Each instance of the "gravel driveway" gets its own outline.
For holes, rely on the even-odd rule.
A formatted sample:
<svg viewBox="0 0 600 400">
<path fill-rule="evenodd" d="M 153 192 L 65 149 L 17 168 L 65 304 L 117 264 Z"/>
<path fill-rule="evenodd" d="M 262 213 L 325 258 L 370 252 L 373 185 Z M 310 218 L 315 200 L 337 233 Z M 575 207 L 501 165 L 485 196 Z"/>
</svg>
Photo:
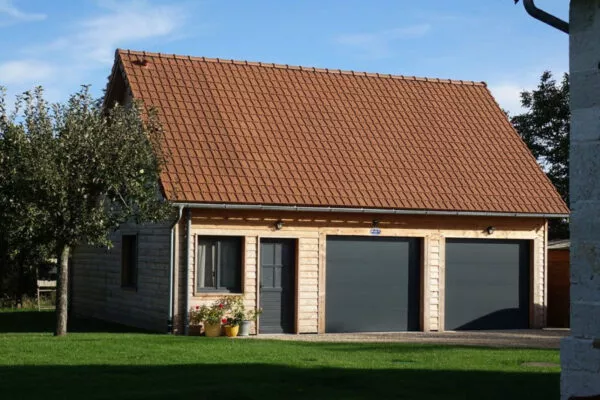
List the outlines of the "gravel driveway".
<svg viewBox="0 0 600 400">
<path fill-rule="evenodd" d="M 251 338 L 259 339 L 324 342 L 381 342 L 442 344 L 489 347 L 559 349 L 560 339 L 569 335 L 569 330 L 563 329 L 546 329 L 542 330 L 489 331 L 449 331 L 440 333 L 432 332 L 364 333 L 322 334 L 301 334 L 297 335 L 289 334 L 280 335 L 270 334 L 262 334 Z"/>
</svg>

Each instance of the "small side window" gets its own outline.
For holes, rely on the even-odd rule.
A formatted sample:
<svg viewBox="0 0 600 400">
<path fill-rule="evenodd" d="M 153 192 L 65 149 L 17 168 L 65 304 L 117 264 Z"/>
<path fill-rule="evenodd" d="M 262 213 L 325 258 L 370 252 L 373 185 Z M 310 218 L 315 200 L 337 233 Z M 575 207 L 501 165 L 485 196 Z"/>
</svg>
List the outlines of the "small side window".
<svg viewBox="0 0 600 400">
<path fill-rule="evenodd" d="M 137 235 L 122 235 L 121 262 L 121 287 L 126 288 L 137 288 Z"/>
</svg>

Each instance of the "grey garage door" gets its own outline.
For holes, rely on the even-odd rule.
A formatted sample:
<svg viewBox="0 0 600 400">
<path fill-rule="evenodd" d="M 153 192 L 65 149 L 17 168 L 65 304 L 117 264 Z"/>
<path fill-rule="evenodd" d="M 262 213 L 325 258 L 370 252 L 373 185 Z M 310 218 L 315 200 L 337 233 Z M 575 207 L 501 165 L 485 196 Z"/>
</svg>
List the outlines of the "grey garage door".
<svg viewBox="0 0 600 400">
<path fill-rule="evenodd" d="M 420 317 L 419 307 L 420 301 L 420 241 L 416 238 L 352 237 L 342 236 L 328 236 L 326 247 L 326 332 L 370 332 L 418 330 Z"/>
<path fill-rule="evenodd" d="M 530 241 L 494 240 L 446 240 L 446 264 L 445 329 L 450 330 L 520 329 L 529 328 L 529 261 Z"/>
</svg>

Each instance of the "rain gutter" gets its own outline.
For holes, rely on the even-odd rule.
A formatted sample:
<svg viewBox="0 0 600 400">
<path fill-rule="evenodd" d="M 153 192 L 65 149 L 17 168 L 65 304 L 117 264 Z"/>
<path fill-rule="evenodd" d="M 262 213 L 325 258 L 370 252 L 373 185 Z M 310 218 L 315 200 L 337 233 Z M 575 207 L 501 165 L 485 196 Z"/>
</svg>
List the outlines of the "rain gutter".
<svg viewBox="0 0 600 400">
<path fill-rule="evenodd" d="M 510 217 L 531 218 L 568 218 L 570 214 L 536 213 L 495 212 L 467 211 L 449 211 L 427 210 L 395 209 L 373 208 L 355 208 L 333 207 L 305 206 L 293 206 L 269 205 L 257 204 L 253 205 L 243 204 L 202 203 L 180 203 L 176 202 L 173 204 L 190 209 L 232 210 L 273 211 L 312 212 L 319 212 L 365 214 L 385 214 L 408 215 L 460 216 Z"/>
</svg>

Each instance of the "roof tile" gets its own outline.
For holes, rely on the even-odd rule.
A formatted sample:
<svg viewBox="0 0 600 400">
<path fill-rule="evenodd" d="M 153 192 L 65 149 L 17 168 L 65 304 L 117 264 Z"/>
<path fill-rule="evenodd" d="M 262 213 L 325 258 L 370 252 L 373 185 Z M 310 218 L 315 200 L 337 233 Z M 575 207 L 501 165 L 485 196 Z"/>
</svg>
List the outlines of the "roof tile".
<svg viewBox="0 0 600 400">
<path fill-rule="evenodd" d="M 159 108 L 166 133 L 165 144 L 172 153 L 161 179 L 166 196 L 172 201 L 284 204 L 295 205 L 559 214 L 569 213 L 567 207 L 528 151 L 483 83 L 401 76 L 240 61 L 118 50 L 116 63 L 124 72 L 134 97 Z M 147 60 L 144 68 L 139 60 Z"/>
</svg>

